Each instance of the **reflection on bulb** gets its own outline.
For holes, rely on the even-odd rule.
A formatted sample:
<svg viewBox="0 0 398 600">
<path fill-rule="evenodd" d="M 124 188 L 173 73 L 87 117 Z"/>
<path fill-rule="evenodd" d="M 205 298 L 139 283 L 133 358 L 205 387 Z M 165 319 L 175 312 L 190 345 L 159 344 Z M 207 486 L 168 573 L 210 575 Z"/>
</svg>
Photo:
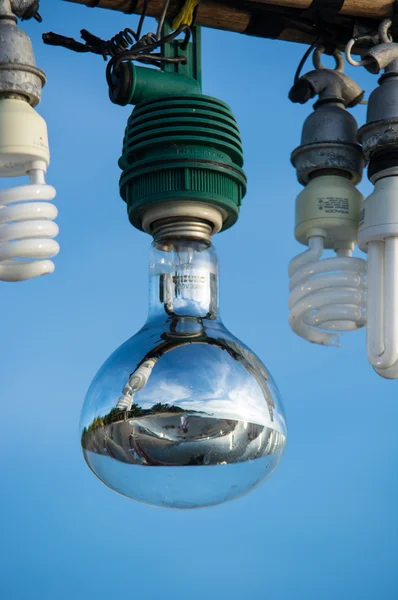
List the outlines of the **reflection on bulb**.
<svg viewBox="0 0 398 600">
<path fill-rule="evenodd" d="M 267 370 L 256 356 L 225 329 L 218 316 L 217 287 L 217 261 L 213 247 L 204 242 L 171 240 L 153 243 L 150 266 L 150 310 L 147 322 L 137 334 L 121 346 L 105 363 L 95 378 L 87 394 L 81 419 L 82 443 L 85 459 L 95 474 L 111 488 L 131 498 L 154 505 L 177 508 L 192 508 L 222 503 L 247 493 L 269 477 L 281 460 L 286 440 L 286 428 L 277 390 Z"/>
</svg>

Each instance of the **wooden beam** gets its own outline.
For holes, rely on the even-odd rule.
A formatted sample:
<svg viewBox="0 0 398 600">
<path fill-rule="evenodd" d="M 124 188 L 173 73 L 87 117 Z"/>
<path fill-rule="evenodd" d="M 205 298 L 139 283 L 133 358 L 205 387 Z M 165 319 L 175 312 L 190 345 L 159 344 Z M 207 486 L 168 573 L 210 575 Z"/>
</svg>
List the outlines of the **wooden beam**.
<svg viewBox="0 0 398 600">
<path fill-rule="evenodd" d="M 312 0 L 277 0 L 278 4 L 271 0 L 201 0 L 198 7 L 196 23 L 205 27 L 253 35 L 261 37 L 308 44 L 312 43 L 315 38 L 315 29 L 310 21 L 302 18 L 301 13 L 310 5 Z M 353 35 L 355 18 L 364 18 L 380 20 L 392 13 L 392 0 L 346 0 L 338 16 L 334 18 L 332 23 L 326 23 L 323 28 L 324 34 L 319 43 L 336 43 L 341 49 Z M 144 0 L 99 0 L 95 7 L 115 10 L 131 14 L 132 7 L 134 13 L 141 14 Z M 147 15 L 157 18 L 160 14 L 165 0 L 149 0 Z M 169 14 L 173 15 L 177 14 L 183 4 L 183 0 L 170 0 Z M 67 0 L 75 3 L 93 6 L 95 0 Z"/>
<path fill-rule="evenodd" d="M 227 5 L 222 4 L 215 2 L 202 2 L 199 7 L 197 17 L 197 23 L 206 27 L 221 29 L 238 32 L 243 32 L 248 26 L 250 19 L 250 13 L 248 10 L 231 8 Z M 129 13 L 132 5 L 132 0 L 101 0 L 96 7 L 103 8 Z M 148 3 L 147 16 L 158 17 L 160 14 L 165 0 L 152 0 Z M 177 14 L 180 3 L 172 0 L 170 4 L 170 14 Z M 138 14 L 142 13 L 143 4 L 142 0 L 138 0 L 138 4 L 134 2 L 135 7 L 133 13 Z M 67 0 L 69 1 L 90 6 L 90 0 Z"/>
<path fill-rule="evenodd" d="M 339 14 L 342 15 L 380 20 L 391 15 L 393 11 L 394 0 L 345 0 Z M 244 9 L 232 8 L 232 2 L 227 1 L 224 5 L 216 2 L 206 2 L 199 6 L 199 10 L 204 19 L 207 13 L 208 20 L 212 22 L 220 18 L 224 22 L 224 15 L 217 14 L 224 11 L 228 14 L 234 13 L 238 13 L 240 19 L 244 22 L 244 16 L 249 10 L 245 11 Z M 247 2 L 233 2 L 234 6 L 246 4 L 248 7 L 250 4 L 257 5 L 262 4 L 300 9 L 302 11 L 310 6 L 312 0 L 272 0 L 247 0 Z M 128 13 L 133 3 L 132 0 L 100 0 L 97 6 L 101 8 L 106 8 Z M 159 14 L 164 0 L 152 0 L 149 4 L 149 13 L 154 16 Z M 69 1 L 87 5 L 94 4 L 93 0 L 67 0 Z M 135 12 L 139 13 L 143 3 L 139 1 Z M 214 19 L 209 13 L 215 12 Z"/>
<path fill-rule="evenodd" d="M 381 20 L 382 19 L 392 15 L 393 0 L 345 0 L 341 9 L 338 15 L 345 15 L 353 17 L 357 17 Z M 274 5 L 277 4 L 285 7 L 296 8 L 303 10 L 311 6 L 312 0 L 277 0 L 277 2 L 270 0 L 257 0 L 262 3 Z"/>
</svg>

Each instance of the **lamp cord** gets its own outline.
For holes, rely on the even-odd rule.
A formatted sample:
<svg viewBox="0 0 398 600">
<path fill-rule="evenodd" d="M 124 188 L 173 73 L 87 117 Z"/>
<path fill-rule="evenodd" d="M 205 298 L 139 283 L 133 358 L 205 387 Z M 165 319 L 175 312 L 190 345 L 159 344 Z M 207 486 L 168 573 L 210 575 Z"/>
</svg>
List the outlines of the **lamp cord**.
<svg viewBox="0 0 398 600">
<path fill-rule="evenodd" d="M 90 53 L 102 55 L 105 61 L 110 58 L 107 67 L 107 79 L 109 84 L 113 70 L 119 66 L 122 61 L 136 61 L 158 67 L 165 63 L 185 62 L 186 58 L 182 56 L 174 58 L 165 57 L 155 51 L 174 40 L 181 34 L 185 35 L 181 45 L 182 49 L 186 48 L 191 35 L 191 30 L 188 24 L 182 23 L 169 34 L 161 37 L 161 33 L 166 18 L 170 0 L 165 0 L 156 34 L 151 32 L 141 35 L 148 7 L 148 0 L 144 0 L 143 7 L 136 32 L 130 28 L 126 28 L 108 40 L 104 40 L 84 29 L 81 30 L 81 37 L 85 43 L 80 42 L 72 38 L 50 32 L 43 34 L 43 40 L 46 45 L 59 46 L 80 53 Z M 193 6 L 192 21 L 195 7 Z M 185 4 L 180 14 L 184 11 Z"/>
</svg>

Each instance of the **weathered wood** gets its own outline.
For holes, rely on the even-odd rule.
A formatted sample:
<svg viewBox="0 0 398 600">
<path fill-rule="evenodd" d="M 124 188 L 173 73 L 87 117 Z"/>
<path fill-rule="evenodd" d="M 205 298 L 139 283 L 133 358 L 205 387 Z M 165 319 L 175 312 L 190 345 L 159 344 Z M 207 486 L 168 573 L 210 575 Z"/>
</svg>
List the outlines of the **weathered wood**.
<svg viewBox="0 0 398 600">
<path fill-rule="evenodd" d="M 247 27 L 250 20 L 250 11 L 245 9 L 236 9 L 216 2 L 214 3 L 202 2 L 199 7 L 197 17 L 197 23 L 206 27 L 227 30 L 242 33 Z M 129 13 L 132 5 L 132 0 L 100 0 L 97 8 L 105 8 Z M 155 17 L 160 15 L 165 0 L 151 0 L 148 4 L 147 15 Z M 169 10 L 171 14 L 176 14 L 181 3 L 172 0 Z M 134 13 L 140 14 L 142 12 L 143 4 L 142 0 L 139 0 L 135 8 Z M 90 5 L 90 0 L 68 0 L 80 4 Z"/>
<path fill-rule="evenodd" d="M 316 30 L 309 21 L 301 17 L 301 13 L 311 4 L 311 0 L 278 0 L 277 4 L 271 0 L 201 0 L 197 10 L 196 23 L 205 27 L 294 42 L 309 44 L 315 40 Z M 332 23 L 325 23 L 326 27 L 322 27 L 323 34 L 320 42 L 335 43 L 342 49 L 353 34 L 355 18 L 371 17 L 379 21 L 392 11 L 392 0 L 346 0 L 340 14 L 334 18 Z M 131 14 L 132 7 L 134 13 L 141 14 L 144 0 L 99 0 L 95 7 L 111 9 Z M 149 0 L 147 15 L 158 18 L 164 5 L 164 0 Z M 170 0 L 169 14 L 173 15 L 177 14 L 184 0 Z M 69 1 L 90 6 L 96 3 L 92 0 L 67 0 Z M 269 27 L 272 23 L 278 24 L 282 20 L 283 26 Z"/>
<path fill-rule="evenodd" d="M 356 17 L 375 19 L 379 20 L 392 14 L 393 0 L 345 0 L 342 8 L 339 14 Z M 208 25 L 221 19 L 221 22 L 226 25 L 224 15 L 219 15 L 220 11 L 225 11 L 228 16 L 235 15 L 235 22 L 230 25 L 241 28 L 247 18 L 248 10 L 229 7 L 228 4 L 232 4 L 227 0 L 225 4 L 219 4 L 215 2 L 202 3 L 199 8 L 202 18 L 208 21 L 207 26 L 212 26 L 217 28 L 216 25 Z M 264 4 L 276 6 L 288 7 L 303 10 L 309 7 L 312 0 L 271 0 L 249 0 L 240 4 L 248 6 L 251 4 Z M 132 0 L 100 0 L 98 6 L 102 8 L 106 8 L 124 12 L 128 12 L 132 4 Z M 149 4 L 149 13 L 154 16 L 158 15 L 163 4 L 163 0 L 152 0 Z M 93 4 L 92 0 L 69 0 L 69 1 L 87 5 Z M 140 6 L 143 2 L 138 2 L 137 9 L 133 12 L 140 12 Z M 234 2 L 235 6 L 241 3 Z"/>
<path fill-rule="evenodd" d="M 382 19 L 391 15 L 393 2 L 390 0 L 345 0 L 342 8 L 339 14 L 344 15 L 364 18 L 377 19 Z M 279 0 L 276 2 L 272 0 L 257 0 L 258 2 L 272 5 L 277 4 L 284 7 L 297 8 L 303 10 L 309 7 L 312 1 L 313 0 Z"/>
</svg>

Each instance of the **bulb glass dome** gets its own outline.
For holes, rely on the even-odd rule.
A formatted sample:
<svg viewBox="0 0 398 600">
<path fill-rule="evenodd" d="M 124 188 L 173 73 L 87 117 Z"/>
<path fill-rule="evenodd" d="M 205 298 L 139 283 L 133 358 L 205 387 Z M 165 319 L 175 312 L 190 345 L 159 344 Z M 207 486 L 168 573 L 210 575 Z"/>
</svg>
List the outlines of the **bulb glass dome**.
<svg viewBox="0 0 398 600">
<path fill-rule="evenodd" d="M 232 335 L 223 325 L 219 318 L 217 296 L 217 261 L 214 248 L 204 242 L 180 240 L 153 243 L 150 261 L 150 308 L 148 320 L 140 331 L 115 351 L 98 372 L 86 396 L 81 419 L 81 440 L 85 458 L 92 471 L 107 485 L 125 496 L 153 505 L 176 508 L 193 508 L 218 504 L 245 494 L 268 478 L 280 462 L 286 442 L 286 427 L 278 391 L 268 371 L 254 353 Z"/>
</svg>

